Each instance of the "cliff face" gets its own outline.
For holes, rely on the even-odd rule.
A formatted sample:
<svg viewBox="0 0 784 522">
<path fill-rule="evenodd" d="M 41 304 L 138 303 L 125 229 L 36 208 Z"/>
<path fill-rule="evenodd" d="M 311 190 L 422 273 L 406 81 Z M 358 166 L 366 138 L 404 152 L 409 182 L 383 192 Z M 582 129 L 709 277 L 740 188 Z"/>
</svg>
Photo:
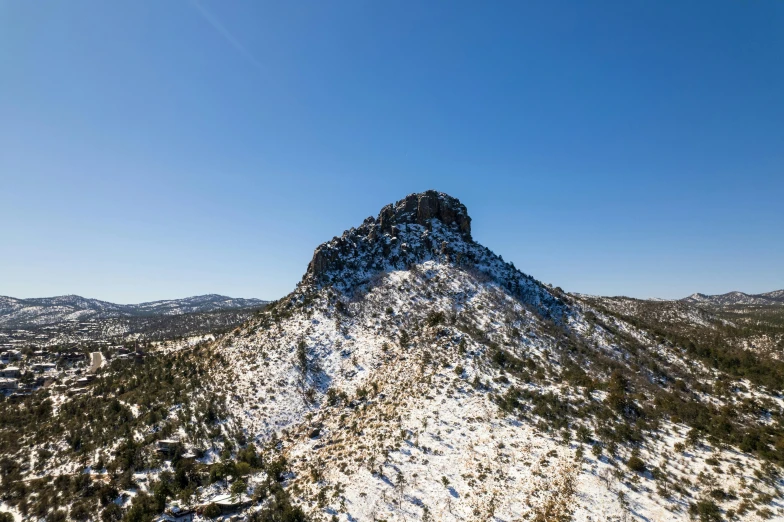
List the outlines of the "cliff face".
<svg viewBox="0 0 784 522">
<path fill-rule="evenodd" d="M 471 232 L 470 227 L 471 219 L 468 215 L 466 207 L 457 199 L 449 195 L 431 190 L 422 193 L 412 194 L 394 204 L 389 204 L 382 209 L 376 221 L 380 230 L 385 233 L 392 233 L 394 225 L 405 224 L 418 224 L 427 227 L 434 218 L 446 226 L 456 228 L 467 242 L 471 240 Z"/>
<path fill-rule="evenodd" d="M 422 193 L 412 194 L 397 202 L 383 207 L 377 218 L 369 217 L 358 227 L 346 231 L 343 235 L 321 245 L 316 249 L 303 280 L 307 283 L 318 285 L 337 281 L 341 274 L 350 275 L 368 276 L 370 272 L 405 267 L 413 263 L 424 261 L 447 253 L 450 244 L 463 243 L 472 244 L 470 222 L 466 207 L 457 199 L 446 194 L 431 190 Z"/>
</svg>

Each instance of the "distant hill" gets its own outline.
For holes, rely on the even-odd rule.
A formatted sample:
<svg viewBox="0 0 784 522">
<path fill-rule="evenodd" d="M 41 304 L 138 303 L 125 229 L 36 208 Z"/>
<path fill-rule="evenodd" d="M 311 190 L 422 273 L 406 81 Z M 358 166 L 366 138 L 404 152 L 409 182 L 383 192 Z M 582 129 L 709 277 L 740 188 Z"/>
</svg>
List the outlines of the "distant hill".
<svg viewBox="0 0 784 522">
<path fill-rule="evenodd" d="M 22 299 L 0 296 L 0 328 L 33 328 L 65 322 L 77 322 L 115 318 L 127 318 L 145 316 L 171 316 L 192 313 L 199 313 L 248 308 L 258 308 L 268 303 L 259 299 L 242 299 L 212 294 L 178 299 L 156 301 L 138 304 L 123 305 L 72 295 L 43 298 Z"/>
<path fill-rule="evenodd" d="M 682 299 L 680 301 L 696 304 L 715 306 L 750 305 L 784 305 L 784 289 L 760 294 L 747 294 L 739 291 L 735 291 L 718 295 L 708 295 L 700 293 L 696 293 Z"/>
</svg>

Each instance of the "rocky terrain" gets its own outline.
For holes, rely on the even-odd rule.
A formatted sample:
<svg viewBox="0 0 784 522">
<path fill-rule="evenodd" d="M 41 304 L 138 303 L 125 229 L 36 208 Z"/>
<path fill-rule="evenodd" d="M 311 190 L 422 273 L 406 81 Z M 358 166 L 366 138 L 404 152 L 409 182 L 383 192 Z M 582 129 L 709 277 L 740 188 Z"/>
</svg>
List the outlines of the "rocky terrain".
<svg viewBox="0 0 784 522">
<path fill-rule="evenodd" d="M 237 517 L 250 520 L 496 520 L 566 521 L 772 520 L 784 518 L 781 466 L 784 462 L 784 365 L 773 353 L 751 346 L 760 335 L 777 340 L 784 331 L 774 314 L 766 321 L 750 321 L 686 301 L 652 301 L 572 295 L 536 280 L 472 239 L 469 212 L 457 199 L 432 191 L 408 196 L 319 247 L 295 290 L 218 338 L 152 354 L 137 366 L 112 363 L 79 396 L 43 391 L 20 402 L 0 402 L 0 508 L 31 519 L 147 520 L 193 507 L 201 518 Z M 180 451 L 160 451 L 175 443 Z"/>
</svg>

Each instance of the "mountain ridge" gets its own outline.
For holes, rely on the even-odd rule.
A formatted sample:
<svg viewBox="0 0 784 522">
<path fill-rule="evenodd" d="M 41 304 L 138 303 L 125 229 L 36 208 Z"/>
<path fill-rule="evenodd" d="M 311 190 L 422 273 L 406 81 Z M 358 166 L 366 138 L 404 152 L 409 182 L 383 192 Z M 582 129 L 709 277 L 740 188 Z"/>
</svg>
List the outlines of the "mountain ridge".
<svg viewBox="0 0 784 522">
<path fill-rule="evenodd" d="M 258 299 L 233 298 L 216 294 L 207 294 L 179 299 L 153 301 L 135 304 L 120 304 L 74 295 L 22 299 L 5 296 L 0 296 L 0 327 L 10 328 L 37 327 L 56 324 L 60 322 L 160 315 L 176 315 L 264 306 L 269 302 Z"/>
<path fill-rule="evenodd" d="M 750 294 L 739 291 L 733 291 L 722 294 L 710 295 L 699 293 L 695 293 L 687 297 L 679 299 L 679 301 L 697 304 L 713 306 L 752 305 L 784 305 L 784 290 L 776 290 L 774 291 L 757 294 Z"/>
</svg>

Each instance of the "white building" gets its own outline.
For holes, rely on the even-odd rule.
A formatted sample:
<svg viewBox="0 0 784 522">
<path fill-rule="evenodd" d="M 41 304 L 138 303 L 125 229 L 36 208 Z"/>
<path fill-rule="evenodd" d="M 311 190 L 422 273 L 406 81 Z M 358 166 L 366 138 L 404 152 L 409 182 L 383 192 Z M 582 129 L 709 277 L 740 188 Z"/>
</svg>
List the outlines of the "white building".
<svg viewBox="0 0 784 522">
<path fill-rule="evenodd" d="M 20 350 L 9 350 L 0 354 L 0 360 L 3 364 L 7 364 L 11 361 L 16 360 L 21 360 L 22 356 Z"/>
<path fill-rule="evenodd" d="M 18 388 L 18 383 L 17 379 L 4 378 L 0 378 L 0 390 L 13 390 Z"/>
<path fill-rule="evenodd" d="M 13 378 L 18 377 L 20 373 L 20 369 L 18 367 L 10 366 L 0 370 L 0 377 Z"/>
</svg>

